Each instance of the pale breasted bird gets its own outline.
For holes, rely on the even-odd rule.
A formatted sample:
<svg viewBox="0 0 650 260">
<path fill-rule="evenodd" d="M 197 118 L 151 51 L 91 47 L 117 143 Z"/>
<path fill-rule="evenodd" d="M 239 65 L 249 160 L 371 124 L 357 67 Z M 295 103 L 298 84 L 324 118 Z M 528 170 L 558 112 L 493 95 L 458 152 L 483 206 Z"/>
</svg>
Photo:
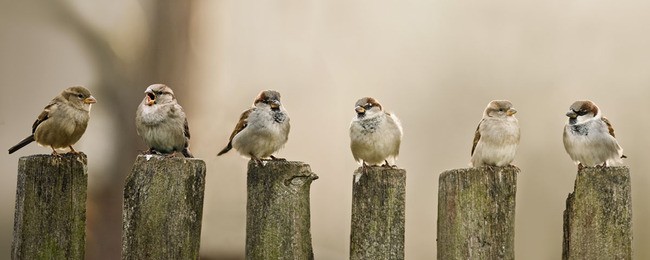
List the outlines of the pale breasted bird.
<svg viewBox="0 0 650 260">
<path fill-rule="evenodd" d="M 272 155 L 282 148 L 283 148 L 287 141 L 290 130 L 290 120 L 286 110 L 282 104 L 280 98 L 280 93 L 272 90 L 265 90 L 260 93 L 253 102 L 253 106 L 241 114 L 239 121 L 230 136 L 228 144 L 218 154 L 218 156 L 223 155 L 234 147 L 242 156 L 250 158 L 259 164 L 263 158 L 279 159 Z"/>
<path fill-rule="evenodd" d="M 391 167 L 390 160 L 394 163 L 398 157 L 403 131 L 400 121 L 395 115 L 384 111 L 382 105 L 375 99 L 371 97 L 365 97 L 358 100 L 355 105 L 355 110 L 356 114 L 353 118 L 350 125 L 350 145 L 353 156 L 357 162 L 361 162 L 363 167 L 382 164 Z"/>
<path fill-rule="evenodd" d="M 135 121 L 137 132 L 149 148 L 149 153 L 169 154 L 172 155 L 180 151 L 184 157 L 191 158 L 193 157 L 189 150 L 190 133 L 187 119 L 184 110 L 178 103 L 171 88 L 163 84 L 152 84 L 145 91 L 145 97 L 137 109 Z"/>
<path fill-rule="evenodd" d="M 79 140 L 86 130 L 88 122 L 90 118 L 89 114 L 91 109 L 92 104 L 96 103 L 96 99 L 91 94 L 89 90 L 81 86 L 74 86 L 64 90 L 49 103 L 40 114 L 32 126 L 32 134 L 9 149 L 9 155 L 34 141 L 41 145 L 52 147 L 52 155 L 58 155 L 55 149 L 66 148 L 70 148 L 70 153 L 76 153 L 72 146 Z"/>
<path fill-rule="evenodd" d="M 514 115 L 517 112 L 510 101 L 504 100 L 493 100 L 488 104 L 483 113 L 483 116 L 476 129 L 471 152 L 471 160 L 470 164 L 472 167 L 489 166 L 505 166 L 510 164 L 514 160 L 518 145 L 520 141 L 520 131 L 518 121 Z"/>
<path fill-rule="evenodd" d="M 569 119 L 564 128 L 563 137 L 564 146 L 571 159 L 581 168 L 584 166 L 591 167 L 599 165 L 606 166 L 613 166 L 622 164 L 622 158 L 626 158 L 621 147 L 615 138 L 614 130 L 609 120 L 602 116 L 601 110 L 591 101 L 585 100 L 583 101 L 575 101 L 571 106 L 566 114 Z"/>
</svg>

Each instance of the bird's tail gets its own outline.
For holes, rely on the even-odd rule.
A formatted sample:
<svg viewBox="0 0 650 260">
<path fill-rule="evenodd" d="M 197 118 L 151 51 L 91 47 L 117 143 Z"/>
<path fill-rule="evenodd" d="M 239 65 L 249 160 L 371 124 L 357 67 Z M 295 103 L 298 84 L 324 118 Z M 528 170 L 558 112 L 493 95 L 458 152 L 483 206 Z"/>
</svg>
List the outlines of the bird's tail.
<svg viewBox="0 0 650 260">
<path fill-rule="evenodd" d="M 226 147 L 217 154 L 217 156 L 219 156 L 226 153 L 230 150 L 232 149 L 232 144 L 233 143 L 229 142 Z"/>
<path fill-rule="evenodd" d="M 34 136 L 33 134 L 24 139 L 14 146 L 9 149 L 9 154 L 11 154 L 27 145 L 32 142 L 35 141 Z"/>
</svg>

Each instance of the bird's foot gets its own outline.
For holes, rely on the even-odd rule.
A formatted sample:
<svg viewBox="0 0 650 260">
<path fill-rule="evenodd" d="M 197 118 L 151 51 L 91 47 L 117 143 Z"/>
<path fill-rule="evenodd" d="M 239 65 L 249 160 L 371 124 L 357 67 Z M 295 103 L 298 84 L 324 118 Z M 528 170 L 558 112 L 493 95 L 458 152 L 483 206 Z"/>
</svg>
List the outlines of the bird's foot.
<svg viewBox="0 0 650 260">
<path fill-rule="evenodd" d="M 282 158 L 276 157 L 272 155 L 270 155 L 271 160 L 284 161 L 288 161 L 284 158 Z"/>
<path fill-rule="evenodd" d="M 71 146 L 69 146 L 70 150 L 68 153 L 65 154 L 72 154 L 77 155 L 81 153 L 77 151 Z"/>
<path fill-rule="evenodd" d="M 253 160 L 257 166 L 261 167 L 262 165 L 263 167 L 263 163 L 262 160 L 252 155 L 251 156 L 251 160 Z"/>
<path fill-rule="evenodd" d="M 382 165 L 382 167 L 386 167 L 392 169 L 398 168 L 397 167 L 396 165 L 392 165 L 386 160 L 385 159 L 385 164 Z"/>
<path fill-rule="evenodd" d="M 578 166 L 578 171 L 582 170 L 582 169 L 586 167 L 581 163 L 579 163 Z"/>
</svg>

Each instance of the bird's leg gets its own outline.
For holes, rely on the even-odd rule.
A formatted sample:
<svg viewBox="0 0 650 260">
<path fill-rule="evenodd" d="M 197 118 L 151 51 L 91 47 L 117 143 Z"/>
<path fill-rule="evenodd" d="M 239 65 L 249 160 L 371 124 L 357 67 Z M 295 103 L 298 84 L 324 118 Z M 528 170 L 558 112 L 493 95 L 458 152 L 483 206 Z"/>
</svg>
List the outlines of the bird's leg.
<svg viewBox="0 0 650 260">
<path fill-rule="evenodd" d="M 286 159 L 284 158 L 279 158 L 272 155 L 270 155 L 270 158 L 273 160 L 286 161 Z"/>
<path fill-rule="evenodd" d="M 254 160 L 257 166 L 263 166 L 263 164 L 261 160 L 255 156 L 251 154 L 250 155 L 252 160 Z"/>
<path fill-rule="evenodd" d="M 52 151 L 52 155 L 51 153 L 52 156 L 60 157 L 60 154 L 57 152 L 56 151 L 53 147 L 51 147 Z"/>
<path fill-rule="evenodd" d="M 367 172 L 367 170 L 370 166 L 367 165 L 365 161 L 362 161 L 361 172 L 364 174 L 368 173 Z"/>
<path fill-rule="evenodd" d="M 392 169 L 397 167 L 395 166 L 397 165 L 392 165 L 386 160 L 388 159 L 385 159 L 385 163 L 384 166 Z"/>
<path fill-rule="evenodd" d="M 167 158 L 171 158 L 176 157 L 176 151 L 171 152 L 173 153 L 165 154 L 166 159 Z"/>
<path fill-rule="evenodd" d="M 71 145 L 69 147 L 71 151 L 67 153 L 74 154 L 78 154 L 80 153 L 75 150 L 74 149 Z"/>
</svg>

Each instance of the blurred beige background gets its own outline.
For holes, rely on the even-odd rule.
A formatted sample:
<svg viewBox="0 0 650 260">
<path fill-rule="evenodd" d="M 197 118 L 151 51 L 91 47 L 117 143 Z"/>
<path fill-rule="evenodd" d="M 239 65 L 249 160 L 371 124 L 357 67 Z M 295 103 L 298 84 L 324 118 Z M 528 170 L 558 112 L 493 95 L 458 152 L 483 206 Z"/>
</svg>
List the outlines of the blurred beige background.
<svg viewBox="0 0 650 260">
<path fill-rule="evenodd" d="M 516 257 L 520 259 L 559 259 L 561 255 L 562 215 L 567 194 L 572 191 L 576 168 L 562 149 L 561 133 L 567 108 L 576 99 L 592 99 L 615 125 L 618 140 L 625 150 L 633 181 L 634 258 L 650 260 L 650 203 L 650 182 L 647 149 L 650 145 L 650 36 L 648 32 L 650 1 L 514 1 L 435 1 L 413 0 L 387 2 L 362 0 L 304 1 L 252 1 L 248 0 L 194 1 L 111 1 L 110 5 L 86 1 L 0 1 L 0 133 L 0 147 L 8 148 L 29 134 L 34 119 L 49 100 L 66 87 L 81 84 L 90 88 L 99 102 L 94 106 L 88 131 L 76 147 L 89 157 L 89 182 L 87 259 L 119 259 L 120 248 L 122 184 L 138 151 L 146 148 L 135 134 L 132 117 L 146 87 L 153 83 L 168 83 L 189 115 L 192 153 L 206 161 L 208 168 L 201 250 L 204 259 L 243 259 L 245 233 L 246 161 L 234 153 L 216 158 L 216 153 L 225 145 L 241 111 L 249 107 L 260 89 L 280 90 L 292 124 L 290 140 L 278 156 L 307 162 L 321 178 L 313 183 L 311 197 L 313 242 L 316 259 L 346 259 L 348 255 L 352 172 L 357 166 L 349 151 L 348 123 L 354 114 L 353 103 L 362 96 L 373 96 L 403 120 L 405 134 L 398 165 L 407 170 L 406 259 L 435 259 L 437 179 L 442 170 L 467 167 L 474 130 L 488 101 L 507 98 L 515 104 L 523 136 L 515 163 L 519 167 L 516 224 Z M 33 144 L 14 154 L 0 157 L 0 256 L 10 254 L 18 157 L 50 151 Z"/>
</svg>

